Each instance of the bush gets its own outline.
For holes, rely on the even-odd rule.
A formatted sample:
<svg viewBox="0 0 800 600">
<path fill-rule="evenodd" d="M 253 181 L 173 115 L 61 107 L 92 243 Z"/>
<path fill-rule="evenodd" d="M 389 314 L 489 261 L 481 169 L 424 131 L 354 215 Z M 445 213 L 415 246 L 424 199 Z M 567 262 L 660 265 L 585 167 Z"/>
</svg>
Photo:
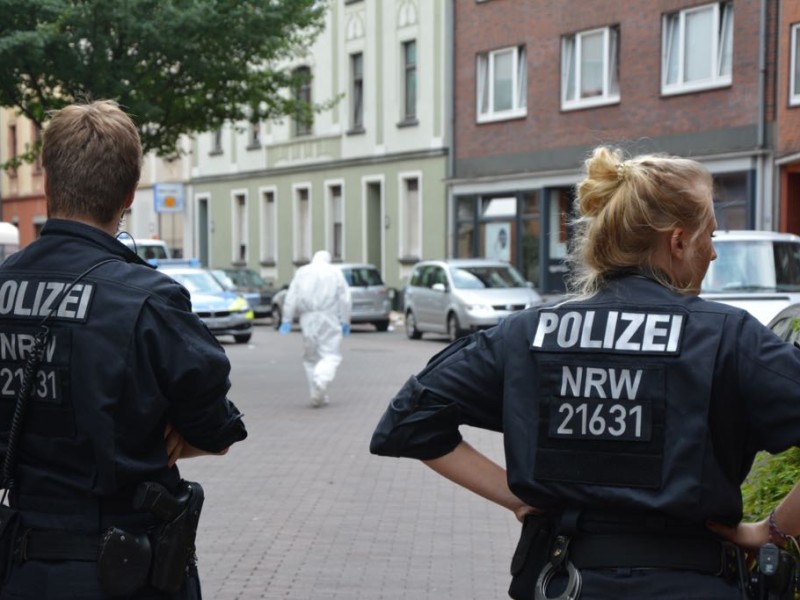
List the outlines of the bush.
<svg viewBox="0 0 800 600">
<path fill-rule="evenodd" d="M 756 521 L 765 518 L 769 513 L 788 493 L 800 478 L 800 448 L 792 448 L 782 453 L 774 455 L 764 452 L 757 455 L 752 468 L 742 487 L 745 521 Z"/>
</svg>

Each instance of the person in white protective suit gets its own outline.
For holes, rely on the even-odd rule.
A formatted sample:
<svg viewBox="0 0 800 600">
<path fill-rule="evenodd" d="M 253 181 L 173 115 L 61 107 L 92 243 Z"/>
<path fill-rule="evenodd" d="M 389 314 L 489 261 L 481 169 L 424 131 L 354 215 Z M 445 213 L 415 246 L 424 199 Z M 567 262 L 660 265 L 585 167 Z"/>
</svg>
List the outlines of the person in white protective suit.
<svg viewBox="0 0 800 600">
<path fill-rule="evenodd" d="M 340 348 L 343 336 L 349 335 L 351 306 L 350 290 L 341 270 L 330 264 L 331 257 L 329 252 L 323 250 L 315 253 L 310 263 L 299 268 L 291 282 L 283 303 L 282 322 L 279 330 L 282 335 L 289 334 L 294 314 L 298 314 L 304 342 L 304 353 L 303 362 L 308 381 L 312 406 L 319 407 L 329 403 L 327 387 L 333 380 L 342 358 Z"/>
</svg>

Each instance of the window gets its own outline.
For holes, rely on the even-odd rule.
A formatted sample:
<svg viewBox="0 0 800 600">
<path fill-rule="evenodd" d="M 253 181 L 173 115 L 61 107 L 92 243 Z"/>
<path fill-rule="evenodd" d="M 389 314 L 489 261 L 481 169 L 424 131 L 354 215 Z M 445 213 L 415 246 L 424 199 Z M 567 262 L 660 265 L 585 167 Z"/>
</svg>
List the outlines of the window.
<svg viewBox="0 0 800 600">
<path fill-rule="evenodd" d="M 477 90 L 478 122 L 492 121 L 520 117 L 526 115 L 526 91 L 527 87 L 525 49 L 523 45 L 494 51 L 478 55 L 477 66 Z"/>
<path fill-rule="evenodd" d="M 311 256 L 311 220 L 309 202 L 310 193 L 308 188 L 297 188 L 295 194 L 296 209 L 295 216 L 295 229 L 294 233 L 295 245 L 295 260 L 301 262 L 310 260 Z"/>
<path fill-rule="evenodd" d="M 341 260 L 343 257 L 343 216 L 342 187 L 339 185 L 334 185 L 329 187 L 329 196 L 330 234 L 330 251 L 331 255 L 334 260 Z"/>
<path fill-rule="evenodd" d="M 248 128 L 248 142 L 247 149 L 253 149 L 260 148 L 261 143 L 260 128 L 260 122 L 250 122 Z"/>
<path fill-rule="evenodd" d="M 416 49 L 416 41 L 412 40 L 403 43 L 403 66 L 404 72 L 403 90 L 404 94 L 403 99 L 403 109 L 402 120 L 405 122 L 415 122 L 417 114 L 416 101 L 417 103 L 417 72 Z"/>
<path fill-rule="evenodd" d="M 34 149 L 36 152 L 36 156 L 34 164 L 34 172 L 37 173 L 41 172 L 43 168 L 42 161 L 41 145 L 42 143 L 42 129 L 36 124 L 32 122 L 32 135 L 34 143 Z"/>
<path fill-rule="evenodd" d="M 307 107 L 303 109 L 304 116 L 300 118 L 296 117 L 294 121 L 295 129 L 295 136 L 311 135 L 313 122 L 310 118 L 305 118 L 305 113 L 311 114 L 309 110 L 312 100 L 311 84 L 312 84 L 310 67 L 300 67 L 294 70 L 294 76 L 299 79 L 294 91 L 295 100 Z"/>
<path fill-rule="evenodd" d="M 244 194 L 235 194 L 233 205 L 233 232 L 234 262 L 247 261 L 247 219 L 246 198 Z"/>
<path fill-rule="evenodd" d="M 222 129 L 221 127 L 212 132 L 212 143 L 211 154 L 220 154 L 223 152 L 222 141 Z"/>
<path fill-rule="evenodd" d="M 618 61 L 619 29 L 615 26 L 578 33 L 562 39 L 562 109 L 566 110 L 619 102 Z"/>
<path fill-rule="evenodd" d="M 681 93 L 730 85 L 732 80 L 733 2 L 725 2 L 705 5 L 666 15 L 663 24 L 662 94 Z"/>
<path fill-rule="evenodd" d="M 791 49 L 790 66 L 791 70 L 790 75 L 790 91 L 789 104 L 793 106 L 800 105 L 800 44 L 798 43 L 800 34 L 800 24 L 794 24 L 791 29 Z"/>
<path fill-rule="evenodd" d="M 17 177 L 17 167 L 15 162 L 18 157 L 18 142 L 17 129 L 16 125 L 9 125 L 8 133 L 9 155 L 9 160 L 12 161 L 12 166 L 9 170 L 8 173 L 10 177 Z"/>
<path fill-rule="evenodd" d="M 420 213 L 419 182 L 417 178 L 403 179 L 402 202 L 402 246 L 400 250 L 400 255 L 402 259 L 418 259 L 422 256 L 421 243 L 421 226 Z"/>
<path fill-rule="evenodd" d="M 262 248 L 262 262 L 267 263 L 275 263 L 276 259 L 277 225 L 277 221 L 275 195 L 275 191 L 264 191 L 262 194 L 262 228 L 261 232 Z"/>
<path fill-rule="evenodd" d="M 356 131 L 362 131 L 364 127 L 363 118 L 364 85 L 363 78 L 363 53 L 356 53 L 351 55 L 351 79 L 352 83 L 351 96 L 351 130 Z"/>
</svg>

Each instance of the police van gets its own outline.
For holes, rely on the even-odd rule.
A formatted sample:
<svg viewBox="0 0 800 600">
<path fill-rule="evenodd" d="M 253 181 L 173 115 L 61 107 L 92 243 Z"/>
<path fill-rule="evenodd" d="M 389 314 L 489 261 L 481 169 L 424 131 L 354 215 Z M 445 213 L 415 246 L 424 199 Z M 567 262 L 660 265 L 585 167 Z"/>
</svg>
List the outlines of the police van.
<svg viewBox="0 0 800 600">
<path fill-rule="evenodd" d="M 118 240 L 137 253 L 142 258 L 146 260 L 168 260 L 172 259 L 172 253 L 170 248 L 163 240 L 146 238 L 141 239 L 139 238 L 134 239 L 129 237 L 120 237 Z"/>
</svg>

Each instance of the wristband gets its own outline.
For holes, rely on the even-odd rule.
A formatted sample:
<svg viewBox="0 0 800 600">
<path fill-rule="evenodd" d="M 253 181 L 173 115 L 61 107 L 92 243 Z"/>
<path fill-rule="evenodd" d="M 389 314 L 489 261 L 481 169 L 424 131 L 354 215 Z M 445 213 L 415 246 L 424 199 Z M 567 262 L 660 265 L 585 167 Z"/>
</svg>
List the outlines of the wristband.
<svg viewBox="0 0 800 600">
<path fill-rule="evenodd" d="M 793 544 L 797 544 L 796 537 L 785 533 L 777 525 L 775 515 L 776 509 L 773 509 L 770 513 L 768 518 L 769 536 L 771 542 L 784 549 Z"/>
</svg>

